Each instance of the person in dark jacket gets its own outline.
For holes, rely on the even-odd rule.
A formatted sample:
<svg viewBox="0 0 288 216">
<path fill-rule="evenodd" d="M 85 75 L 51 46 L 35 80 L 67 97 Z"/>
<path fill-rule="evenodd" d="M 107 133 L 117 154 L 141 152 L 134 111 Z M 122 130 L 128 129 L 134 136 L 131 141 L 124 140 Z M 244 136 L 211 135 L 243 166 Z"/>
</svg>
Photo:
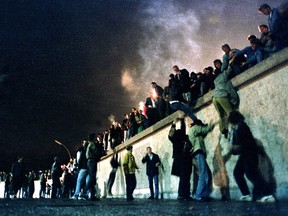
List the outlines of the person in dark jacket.
<svg viewBox="0 0 288 216">
<path fill-rule="evenodd" d="M 90 192 L 90 199 L 93 201 L 100 201 L 98 200 L 100 199 L 95 196 L 96 190 L 95 192 L 96 178 L 97 168 L 97 164 L 100 160 L 103 155 L 104 157 L 104 147 L 102 142 L 99 136 L 96 136 L 95 132 L 88 135 L 88 145 L 86 151 L 87 166 L 88 174 L 88 179 L 86 182 L 86 188 L 85 190 Z M 83 197 L 88 198 L 88 194 L 83 194 Z"/>
<path fill-rule="evenodd" d="M 232 154 L 239 155 L 239 158 L 234 169 L 234 177 L 237 184 L 242 194 L 239 200 L 244 201 L 252 201 L 253 199 L 262 202 L 275 202 L 275 199 L 268 187 L 266 187 L 266 184 L 259 171 L 258 164 L 258 153 L 257 144 L 248 125 L 245 122 L 245 118 L 240 112 L 236 111 L 232 111 L 229 116 L 228 120 L 232 127 L 229 138 L 229 140 L 232 145 Z M 253 190 L 253 197 L 251 197 L 244 175 L 250 180 L 254 187 Z"/>
<path fill-rule="evenodd" d="M 192 156 L 183 152 L 184 146 L 184 141 L 187 137 L 186 132 L 186 128 L 184 118 L 180 118 L 180 125 L 181 123 L 180 129 L 176 129 L 176 123 L 177 119 L 174 121 L 170 129 L 168 138 L 172 142 L 173 146 L 173 159 L 172 170 L 171 174 L 179 177 L 178 198 L 180 200 L 191 200 L 190 193 L 190 178 L 192 171 Z"/>
<path fill-rule="evenodd" d="M 74 199 L 78 199 L 81 191 L 81 188 L 83 188 L 83 194 L 84 194 L 88 193 L 85 191 L 86 187 L 86 185 L 88 182 L 88 172 L 86 155 L 86 150 L 88 145 L 88 141 L 84 140 L 82 142 L 82 146 L 77 150 L 76 157 L 76 161 L 78 165 L 78 171 L 79 169 L 76 185 L 76 189 L 73 197 L 71 198 Z"/>
<path fill-rule="evenodd" d="M 62 174 L 61 164 L 59 162 L 58 157 L 55 157 L 54 159 L 54 163 L 53 163 L 51 168 L 52 182 L 52 192 L 51 197 L 52 199 L 57 198 L 61 197 L 60 196 L 61 185 L 60 178 Z"/>
<path fill-rule="evenodd" d="M 13 163 L 11 171 L 12 177 L 12 194 L 11 194 L 13 198 L 16 198 L 16 196 L 18 192 L 21 188 L 23 184 L 25 176 L 25 166 L 23 162 L 23 158 L 22 156 L 18 156 L 16 161 Z"/>
<path fill-rule="evenodd" d="M 117 170 L 120 164 L 119 163 L 118 158 L 118 154 L 116 153 L 114 153 L 110 161 L 110 162 L 112 169 L 110 173 L 109 178 L 107 184 L 108 194 L 109 196 L 113 196 L 112 193 L 112 187 L 114 183 L 116 175 Z"/>
<path fill-rule="evenodd" d="M 5 182 L 4 197 L 5 198 L 10 198 L 10 194 L 11 186 L 12 177 L 10 173 L 7 173 L 5 176 L 5 180 L 4 178 Z"/>
<path fill-rule="evenodd" d="M 34 183 L 36 176 L 33 170 L 30 172 L 29 171 L 28 180 L 28 198 L 33 198 L 33 195 L 35 191 L 35 187 Z"/>
<path fill-rule="evenodd" d="M 159 172 L 158 168 L 161 163 L 158 155 L 152 152 L 152 148 L 151 147 L 147 147 L 146 151 L 146 155 L 143 157 L 142 162 L 142 163 L 146 163 L 146 173 L 148 177 L 149 183 L 150 193 L 150 197 L 147 199 L 158 199 L 159 192 L 159 188 L 158 179 Z M 155 193 L 155 198 L 154 195 L 153 181 L 154 179 Z"/>
<path fill-rule="evenodd" d="M 179 85 L 179 81 L 174 77 L 169 80 L 169 92 L 168 99 L 170 106 L 171 110 L 174 111 L 180 110 L 184 112 L 186 114 L 194 121 L 198 120 L 197 119 L 189 105 L 183 102 L 184 101 L 181 90 L 181 86 Z"/>
<path fill-rule="evenodd" d="M 288 46 L 288 6 L 287 2 L 285 2 L 278 7 L 276 8 L 272 8 L 267 4 L 263 4 L 260 6 L 258 10 L 264 15 L 268 16 L 268 22 L 269 28 L 273 35 L 273 39 L 276 47 L 277 52 L 278 51 Z"/>
<path fill-rule="evenodd" d="M 47 175 L 45 172 L 46 171 L 43 171 L 40 176 L 40 185 L 39 198 L 45 198 L 46 191 Z"/>
</svg>

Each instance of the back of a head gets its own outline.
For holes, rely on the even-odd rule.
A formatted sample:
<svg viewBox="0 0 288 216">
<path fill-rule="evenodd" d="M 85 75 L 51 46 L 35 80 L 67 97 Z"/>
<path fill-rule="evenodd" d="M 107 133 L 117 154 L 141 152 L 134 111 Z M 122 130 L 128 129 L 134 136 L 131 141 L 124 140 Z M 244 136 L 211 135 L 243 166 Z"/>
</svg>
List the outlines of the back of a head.
<svg viewBox="0 0 288 216">
<path fill-rule="evenodd" d="M 94 141 L 96 137 L 96 134 L 95 133 L 91 133 L 90 135 L 89 133 L 88 140 L 90 141 Z"/>
<path fill-rule="evenodd" d="M 245 117 L 238 111 L 234 110 L 236 111 L 232 111 L 228 117 L 228 122 L 232 124 L 237 124 L 237 123 L 245 121 Z"/>
<path fill-rule="evenodd" d="M 179 71 L 179 67 L 176 65 L 174 65 L 173 68 L 173 70 L 175 70 Z"/>
<path fill-rule="evenodd" d="M 261 43 L 261 41 L 257 38 L 254 38 L 250 39 L 250 44 L 253 45 L 260 45 Z"/>
<path fill-rule="evenodd" d="M 222 44 L 222 49 L 225 48 L 230 50 L 230 46 L 228 44 L 224 44 L 223 46 Z"/>
<path fill-rule="evenodd" d="M 214 70 L 212 66 L 208 66 L 207 69 L 211 74 L 212 74 Z"/>
<path fill-rule="evenodd" d="M 131 151 L 133 149 L 132 145 L 128 145 L 126 148 L 127 151 Z"/>
<path fill-rule="evenodd" d="M 247 40 L 250 41 L 253 39 L 254 39 L 258 38 L 254 35 L 248 35 Z"/>
<path fill-rule="evenodd" d="M 267 4 L 266 3 L 261 5 L 260 6 L 258 10 L 260 11 L 264 9 L 271 9 L 271 7 Z"/>
</svg>

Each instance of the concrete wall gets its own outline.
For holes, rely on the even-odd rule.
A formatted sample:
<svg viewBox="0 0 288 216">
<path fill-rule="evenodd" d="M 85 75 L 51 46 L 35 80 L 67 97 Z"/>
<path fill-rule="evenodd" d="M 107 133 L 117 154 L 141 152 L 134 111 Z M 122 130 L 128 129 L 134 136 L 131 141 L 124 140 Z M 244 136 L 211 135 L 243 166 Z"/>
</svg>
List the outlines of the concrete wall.
<svg viewBox="0 0 288 216">
<path fill-rule="evenodd" d="M 246 120 L 259 144 L 263 146 L 260 158 L 260 166 L 266 180 L 275 186 L 276 195 L 279 199 L 288 198 L 288 147 L 287 142 L 288 138 L 287 113 L 288 109 L 287 103 L 288 99 L 286 90 L 288 86 L 288 49 L 285 49 L 260 63 L 232 80 L 233 84 L 238 90 L 240 101 L 239 111 L 244 114 Z M 168 134 L 172 121 L 178 116 L 180 112 L 176 112 L 116 148 L 121 159 L 126 152 L 125 146 L 133 144 L 133 152 L 141 172 L 136 174 L 137 182 L 137 187 L 135 191 L 135 197 L 144 198 L 149 196 L 149 190 L 145 167 L 141 162 L 147 146 L 151 146 L 154 152 L 158 154 L 164 165 L 164 170 L 160 169 L 160 191 L 163 198 L 177 198 L 178 183 L 179 179 L 171 175 L 172 155 L 172 146 L 168 138 Z M 232 200 L 241 195 L 234 180 L 233 171 L 237 157 L 228 154 L 230 146 L 226 139 L 219 134 L 218 124 L 215 129 L 207 136 L 205 140 L 208 153 L 207 160 L 213 175 L 213 191 L 211 195 L 216 198 L 221 198 L 220 188 L 229 185 L 230 193 Z M 211 103 L 211 91 L 198 100 L 194 108 L 197 116 L 205 122 L 218 121 L 218 116 L 214 107 Z M 111 154 L 109 154 L 98 163 L 98 180 L 99 192 L 102 196 L 106 196 L 105 187 L 111 169 L 110 162 Z M 119 167 L 116 177 L 112 192 L 114 196 L 125 197 L 125 180 L 123 172 Z M 186 118 L 187 125 L 190 123 L 190 119 Z"/>
</svg>

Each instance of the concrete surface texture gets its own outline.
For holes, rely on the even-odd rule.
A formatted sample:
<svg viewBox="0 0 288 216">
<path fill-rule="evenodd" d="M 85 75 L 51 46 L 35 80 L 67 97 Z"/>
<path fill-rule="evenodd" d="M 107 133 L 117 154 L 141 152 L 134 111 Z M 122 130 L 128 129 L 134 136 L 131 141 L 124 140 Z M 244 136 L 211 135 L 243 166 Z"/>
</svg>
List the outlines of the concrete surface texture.
<svg viewBox="0 0 288 216">
<path fill-rule="evenodd" d="M 204 216 L 208 215 L 219 216 L 230 216 L 259 215 L 264 216 L 269 215 L 286 216 L 288 213 L 288 205 L 287 201 L 282 201 L 274 203 L 239 202 L 228 202 L 214 201 L 207 203 L 202 203 L 191 201 L 163 200 L 158 200 L 136 199 L 133 201 L 128 202 L 124 199 L 102 199 L 96 202 L 61 199 L 54 200 L 50 199 L 24 199 L 10 200 L 0 199 L 0 215 L 14 216 L 43 215 L 55 216 L 62 215 L 77 216 L 86 215 L 105 216 L 120 215 L 124 216 L 131 215 L 173 215 L 178 216 L 199 215 Z"/>
<path fill-rule="evenodd" d="M 260 63 L 232 80 L 233 84 L 238 88 L 238 93 L 240 97 L 240 103 L 239 110 L 245 117 L 247 122 L 251 129 L 253 134 L 262 150 L 260 157 L 260 168 L 265 178 L 273 188 L 278 199 L 283 199 L 288 198 L 288 178 L 287 174 L 288 168 L 288 147 L 287 143 L 288 137 L 287 115 L 288 105 L 287 107 L 288 100 L 286 91 L 288 80 L 288 48 L 287 48 Z M 124 155 L 126 151 L 124 146 L 133 145 L 133 152 L 141 172 L 136 174 L 137 182 L 137 187 L 135 191 L 135 197 L 142 198 L 149 197 L 149 187 L 144 165 L 142 165 L 141 160 L 144 155 L 147 146 L 151 146 L 154 152 L 158 154 L 163 163 L 164 169 L 160 169 L 160 192 L 162 197 L 174 200 L 177 196 L 179 178 L 171 176 L 172 154 L 172 145 L 168 138 L 168 134 L 172 121 L 179 116 L 179 112 L 176 112 L 116 148 L 118 152 L 120 160 Z M 235 182 L 233 175 L 233 170 L 238 156 L 232 156 L 228 154 L 231 146 L 225 138 L 220 136 L 218 124 L 212 132 L 205 138 L 205 142 L 208 153 L 207 160 L 213 175 L 213 191 L 211 196 L 217 199 L 221 199 L 220 189 L 228 186 L 231 198 L 235 199 L 241 195 Z M 219 120 L 217 113 L 211 101 L 211 93 L 209 93 L 199 99 L 195 107 L 197 117 L 206 123 Z M 98 193 L 102 196 L 106 197 L 106 191 L 105 187 L 111 168 L 110 163 L 111 153 L 99 162 L 98 167 Z M 121 168 L 119 168 L 112 191 L 115 197 L 125 197 L 125 179 Z M 186 117 L 187 129 L 191 120 Z"/>
</svg>

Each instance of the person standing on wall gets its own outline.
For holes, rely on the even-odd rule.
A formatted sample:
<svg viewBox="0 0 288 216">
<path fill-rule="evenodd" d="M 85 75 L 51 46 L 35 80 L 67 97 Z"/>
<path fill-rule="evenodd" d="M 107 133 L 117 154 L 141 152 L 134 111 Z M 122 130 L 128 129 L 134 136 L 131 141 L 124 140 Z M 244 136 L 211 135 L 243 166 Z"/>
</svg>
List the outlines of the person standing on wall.
<svg viewBox="0 0 288 216">
<path fill-rule="evenodd" d="M 161 163 L 158 155 L 152 152 L 152 148 L 151 147 L 147 147 L 146 151 L 146 155 L 143 157 L 142 162 L 142 163 L 146 163 L 146 173 L 148 177 L 149 183 L 150 193 L 150 197 L 147 199 L 153 199 L 155 198 L 157 201 L 159 194 L 159 189 L 158 178 L 159 172 L 158 168 Z M 154 194 L 153 182 L 154 180 L 155 190 L 155 197 L 154 198 Z"/>
</svg>

